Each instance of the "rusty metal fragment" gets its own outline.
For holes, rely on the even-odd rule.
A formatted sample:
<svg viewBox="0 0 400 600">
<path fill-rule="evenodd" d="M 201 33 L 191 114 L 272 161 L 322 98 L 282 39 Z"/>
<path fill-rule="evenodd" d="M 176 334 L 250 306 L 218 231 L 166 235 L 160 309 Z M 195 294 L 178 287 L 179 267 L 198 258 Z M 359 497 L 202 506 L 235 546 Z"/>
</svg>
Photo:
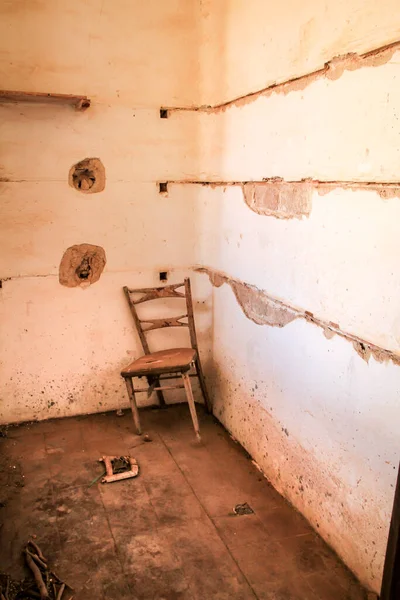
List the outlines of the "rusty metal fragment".
<svg viewBox="0 0 400 600">
<path fill-rule="evenodd" d="M 29 583 L 21 582 L 21 592 L 24 597 L 38 597 L 42 600 L 72 600 L 74 591 L 53 572 L 49 570 L 48 563 L 41 550 L 34 541 L 30 540 L 25 546 L 24 551 L 26 562 L 34 577 L 34 582 Z M 1 600 L 8 600 L 8 594 L 6 589 L 6 595 L 1 594 Z"/>
<path fill-rule="evenodd" d="M 104 456 L 99 459 L 99 462 L 104 462 L 106 470 L 106 475 L 101 479 L 102 483 L 109 483 L 130 478 L 133 478 L 137 476 L 139 472 L 139 467 L 136 459 L 129 456 Z"/>
<path fill-rule="evenodd" d="M 234 513 L 238 515 L 254 514 L 253 510 L 247 502 L 246 502 L 242 504 L 237 504 L 234 508 Z"/>
</svg>

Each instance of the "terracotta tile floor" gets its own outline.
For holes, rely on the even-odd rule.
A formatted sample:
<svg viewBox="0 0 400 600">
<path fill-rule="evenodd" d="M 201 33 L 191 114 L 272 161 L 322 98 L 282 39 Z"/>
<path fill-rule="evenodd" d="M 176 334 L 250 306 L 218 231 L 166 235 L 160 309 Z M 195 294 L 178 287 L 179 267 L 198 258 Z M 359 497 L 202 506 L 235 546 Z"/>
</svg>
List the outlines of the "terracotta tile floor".
<svg viewBox="0 0 400 600">
<path fill-rule="evenodd" d="M 119 418 L 113 413 L 43 422 L 8 429 L 8 437 L 0 440 L 2 458 L 0 527 L 1 570 L 21 579 L 24 572 L 20 549 L 30 536 L 34 535 L 54 570 L 77 591 L 73 600 L 173 599 L 353 600 L 365 599 L 365 593 L 349 572 L 302 517 L 289 506 L 258 472 L 244 452 L 211 417 L 200 414 L 203 444 L 195 441 L 186 404 L 164 410 L 142 411 L 143 426 L 153 441 L 145 443 L 133 433 L 130 412 Z M 135 479 L 109 484 L 90 484 L 103 470 L 97 459 L 103 454 L 128 454 L 137 458 L 141 474 Z M 245 501 L 253 508 L 254 514 L 239 516 L 233 514 L 233 507 Z"/>
</svg>

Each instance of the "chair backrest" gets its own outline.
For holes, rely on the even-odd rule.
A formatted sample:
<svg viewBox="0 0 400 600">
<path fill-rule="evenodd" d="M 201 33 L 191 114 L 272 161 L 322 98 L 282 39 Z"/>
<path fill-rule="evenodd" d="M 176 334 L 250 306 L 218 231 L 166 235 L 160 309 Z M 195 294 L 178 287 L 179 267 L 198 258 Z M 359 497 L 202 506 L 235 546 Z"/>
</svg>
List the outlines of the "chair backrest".
<svg viewBox="0 0 400 600">
<path fill-rule="evenodd" d="M 168 285 L 163 287 L 131 289 L 126 286 L 123 289 L 129 305 L 145 354 L 149 354 L 150 350 L 146 336 L 147 332 L 157 329 L 168 327 L 189 327 L 190 340 L 192 348 L 198 351 L 197 339 L 194 319 L 190 280 L 186 277 L 183 283 Z M 161 298 L 174 298 L 185 299 L 186 303 L 186 314 L 173 317 L 153 319 L 140 319 L 136 309 L 136 305 Z M 184 291 L 178 291 L 179 288 L 184 288 Z M 187 318 L 187 322 L 181 320 Z"/>
</svg>

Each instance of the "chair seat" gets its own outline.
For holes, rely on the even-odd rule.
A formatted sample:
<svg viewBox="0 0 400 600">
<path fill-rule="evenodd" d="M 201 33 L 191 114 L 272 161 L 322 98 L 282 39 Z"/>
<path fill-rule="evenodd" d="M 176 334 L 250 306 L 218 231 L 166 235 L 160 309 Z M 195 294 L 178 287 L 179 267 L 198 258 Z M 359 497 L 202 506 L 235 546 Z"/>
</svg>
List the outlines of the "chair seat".
<svg viewBox="0 0 400 600">
<path fill-rule="evenodd" d="M 126 377 L 152 375 L 156 375 L 166 373 L 184 372 L 189 370 L 196 357 L 196 351 L 191 348 L 175 348 L 166 350 L 160 351 L 145 355 L 134 361 L 121 371 L 121 376 Z"/>
</svg>

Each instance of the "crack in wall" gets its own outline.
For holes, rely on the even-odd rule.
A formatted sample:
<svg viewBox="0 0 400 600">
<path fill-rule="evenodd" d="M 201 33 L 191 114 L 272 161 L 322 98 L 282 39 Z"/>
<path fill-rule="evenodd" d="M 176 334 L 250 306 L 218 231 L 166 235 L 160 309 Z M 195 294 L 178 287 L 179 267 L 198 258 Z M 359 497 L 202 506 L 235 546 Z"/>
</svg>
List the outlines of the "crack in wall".
<svg viewBox="0 0 400 600">
<path fill-rule="evenodd" d="M 259 325 L 267 325 L 281 328 L 297 319 L 303 319 L 321 328 L 326 338 L 331 339 L 335 334 L 351 343 L 360 357 L 368 363 L 371 356 L 379 363 L 390 361 L 400 366 L 400 356 L 392 351 L 385 349 L 348 332 L 341 330 L 338 324 L 330 321 L 325 321 L 314 316 L 312 312 L 296 308 L 283 301 L 276 299 L 257 287 L 233 278 L 222 272 L 205 267 L 195 267 L 194 271 L 207 274 L 212 285 L 217 288 L 225 284 L 230 286 L 235 296 L 237 301 L 247 318 Z"/>
<path fill-rule="evenodd" d="M 292 92 L 301 91 L 308 87 L 313 82 L 321 78 L 326 78 L 330 80 L 336 80 L 340 78 L 346 70 L 353 71 L 365 67 L 374 67 L 383 65 L 390 61 L 393 56 L 400 48 L 400 39 L 394 42 L 360 54 L 353 52 L 342 55 L 337 55 L 325 63 L 324 66 L 309 73 L 278 83 L 274 83 L 262 89 L 238 97 L 232 100 L 214 105 L 204 105 L 192 107 L 171 107 L 167 108 L 168 112 L 177 112 L 181 111 L 196 112 L 202 112 L 210 114 L 222 112 L 231 107 L 240 107 L 252 102 L 262 96 L 267 97 L 275 93 L 285 95 Z"/>
</svg>

